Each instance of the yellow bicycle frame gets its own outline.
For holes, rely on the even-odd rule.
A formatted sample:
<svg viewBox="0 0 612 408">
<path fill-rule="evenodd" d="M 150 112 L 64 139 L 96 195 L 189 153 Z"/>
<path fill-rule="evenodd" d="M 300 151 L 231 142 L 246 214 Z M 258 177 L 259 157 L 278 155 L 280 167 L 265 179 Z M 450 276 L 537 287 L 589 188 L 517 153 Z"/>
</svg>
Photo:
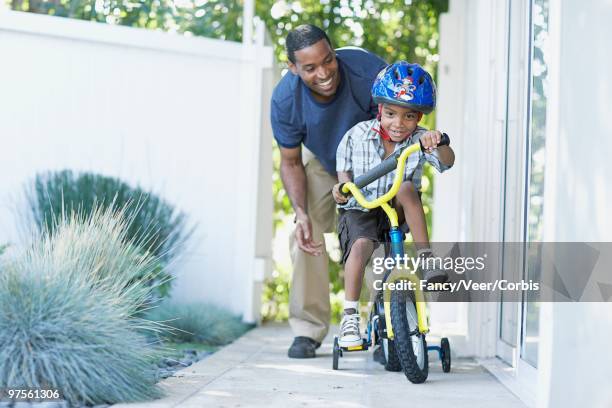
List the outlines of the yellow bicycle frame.
<svg viewBox="0 0 612 408">
<path fill-rule="evenodd" d="M 398 218 L 396 210 L 388 204 L 396 196 L 403 181 L 404 171 L 407 158 L 412 154 L 420 150 L 420 144 L 416 143 L 403 150 L 398 159 L 394 181 L 392 186 L 388 192 L 372 201 L 367 201 L 357 186 L 351 182 L 344 183 L 342 190 L 343 193 L 351 193 L 359 204 L 366 209 L 374 209 L 380 207 L 384 210 L 389 220 L 392 227 L 398 227 Z M 418 279 L 413 273 L 406 276 L 395 277 L 394 282 L 406 278 L 414 282 L 416 286 L 415 295 L 416 308 L 418 321 L 418 328 L 420 333 L 425 333 L 429 332 L 425 299 L 418 283 Z M 391 320 L 390 311 L 390 292 L 385 289 L 384 298 L 385 320 L 388 338 L 392 340 L 394 336 Z"/>
</svg>

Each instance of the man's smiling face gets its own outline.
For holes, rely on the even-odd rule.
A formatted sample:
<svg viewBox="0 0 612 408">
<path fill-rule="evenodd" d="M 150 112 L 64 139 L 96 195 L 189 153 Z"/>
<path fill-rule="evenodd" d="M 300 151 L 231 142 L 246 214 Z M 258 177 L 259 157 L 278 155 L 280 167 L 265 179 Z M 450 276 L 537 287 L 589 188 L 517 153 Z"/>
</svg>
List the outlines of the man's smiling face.
<svg viewBox="0 0 612 408">
<path fill-rule="evenodd" d="M 295 63 L 289 62 L 289 67 L 292 72 L 300 77 L 307 87 L 311 90 L 314 97 L 321 102 L 327 102 L 331 100 L 335 94 L 340 83 L 340 77 L 338 63 L 334 51 L 325 39 L 321 40 L 305 48 L 295 51 Z"/>
</svg>

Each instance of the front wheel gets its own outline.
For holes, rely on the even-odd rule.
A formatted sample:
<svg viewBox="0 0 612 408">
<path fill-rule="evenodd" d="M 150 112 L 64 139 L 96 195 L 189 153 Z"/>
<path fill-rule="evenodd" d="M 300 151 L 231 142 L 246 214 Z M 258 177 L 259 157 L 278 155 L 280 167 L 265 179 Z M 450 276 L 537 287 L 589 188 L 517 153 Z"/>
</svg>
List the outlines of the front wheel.
<svg viewBox="0 0 612 408">
<path fill-rule="evenodd" d="M 422 383 L 428 378 L 428 360 L 426 339 L 425 334 L 418 332 L 418 320 L 416 306 L 411 297 L 405 291 L 393 291 L 391 295 L 391 319 L 394 335 L 394 344 L 399 361 L 406 377 L 413 383 Z"/>
</svg>

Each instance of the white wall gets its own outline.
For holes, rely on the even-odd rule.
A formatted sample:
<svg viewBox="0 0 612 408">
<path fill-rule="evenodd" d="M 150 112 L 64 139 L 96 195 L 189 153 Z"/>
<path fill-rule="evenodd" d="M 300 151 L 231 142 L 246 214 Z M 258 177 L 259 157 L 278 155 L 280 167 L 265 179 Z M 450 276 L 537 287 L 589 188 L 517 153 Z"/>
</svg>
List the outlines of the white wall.
<svg viewBox="0 0 612 408">
<path fill-rule="evenodd" d="M 438 75 L 437 127 L 450 135 L 451 144 L 456 154 L 456 162 L 452 169 L 436 177 L 434 192 L 434 212 L 432 237 L 435 242 L 498 242 L 501 238 L 501 222 L 504 131 L 505 99 L 505 65 L 506 17 L 501 3 L 479 0 L 450 2 L 449 11 L 440 17 L 440 61 Z M 496 309 L 494 304 L 469 303 L 453 305 L 434 305 L 434 309 L 456 308 L 454 321 L 439 321 L 432 308 L 432 327 L 444 325 L 454 328 L 457 334 L 450 339 L 455 343 L 454 352 L 460 356 L 493 356 L 495 352 L 493 347 L 496 322 Z"/>
<path fill-rule="evenodd" d="M 253 292 L 257 278 L 256 264 L 270 254 L 271 230 L 265 223 L 243 222 L 260 218 L 271 224 L 271 202 L 258 202 L 259 195 L 271 195 L 271 182 L 261 184 L 257 180 L 271 180 L 271 165 L 260 166 L 259 154 L 269 157 L 271 134 L 261 117 L 262 77 L 273 63 L 272 48 L 200 38 L 189 38 L 157 32 L 17 12 L 0 12 L 0 242 L 21 240 L 19 212 L 24 210 L 19 195 L 37 172 L 64 169 L 91 171 L 117 177 L 153 190 L 185 212 L 197 228 L 186 254 L 177 264 L 174 296 L 182 300 L 203 300 L 225 306 L 249 320 L 257 320 L 259 311 L 252 301 L 260 296 Z M 255 241 L 262 247 L 256 254 Z"/>
<path fill-rule="evenodd" d="M 440 58 L 438 88 L 437 127 L 447 132 L 451 138 L 451 144 L 457 155 L 456 163 L 451 170 L 436 178 L 435 189 L 435 213 L 433 229 L 433 236 L 436 241 L 499 241 L 501 186 L 501 175 L 503 167 L 503 154 L 505 103 L 505 72 L 506 54 L 504 50 L 506 21 L 502 3 L 494 3 L 484 0 L 450 2 L 449 12 L 442 15 L 440 25 Z M 464 205 L 456 206 L 457 201 Z"/>
<path fill-rule="evenodd" d="M 550 16 L 550 30 L 553 63 L 550 69 L 550 98 L 554 102 L 548 106 L 547 116 L 545 193 L 544 202 L 544 234 L 547 241 L 612 242 L 612 215 L 608 204 L 612 201 L 612 181 L 610 177 L 610 157 L 612 153 L 612 81 L 609 74 L 612 58 L 609 52 L 609 40 L 612 36 L 612 28 L 608 23 L 612 10 L 611 1 L 598 0 L 586 2 L 564 1 L 551 1 Z M 540 384 L 539 407 L 559 407 L 582 406 L 606 408 L 612 406 L 612 391 L 609 384 L 612 374 L 612 353 L 608 351 L 612 334 L 612 303 L 543 304 L 540 320 Z M 611 277 L 605 283 L 612 284 Z"/>
</svg>

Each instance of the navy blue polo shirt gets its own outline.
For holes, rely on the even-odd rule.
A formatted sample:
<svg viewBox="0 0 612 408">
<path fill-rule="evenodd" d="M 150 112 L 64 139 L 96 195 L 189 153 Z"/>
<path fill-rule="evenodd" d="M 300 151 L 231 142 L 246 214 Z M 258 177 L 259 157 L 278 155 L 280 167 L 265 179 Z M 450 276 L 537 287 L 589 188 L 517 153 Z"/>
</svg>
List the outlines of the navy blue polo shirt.
<svg viewBox="0 0 612 408">
<path fill-rule="evenodd" d="M 371 97 L 371 87 L 377 75 L 387 64 L 379 57 L 365 50 L 355 47 L 349 47 L 336 50 L 341 78 L 339 86 L 333 99 L 325 103 L 317 102 L 298 75 L 289 72 L 283 77 L 274 90 L 271 103 L 271 120 L 274 137 L 281 147 L 294 148 L 304 144 L 317 158 L 330 174 L 336 175 L 336 150 L 344 134 L 357 123 L 371 119 L 377 115 L 377 107 Z"/>
</svg>

